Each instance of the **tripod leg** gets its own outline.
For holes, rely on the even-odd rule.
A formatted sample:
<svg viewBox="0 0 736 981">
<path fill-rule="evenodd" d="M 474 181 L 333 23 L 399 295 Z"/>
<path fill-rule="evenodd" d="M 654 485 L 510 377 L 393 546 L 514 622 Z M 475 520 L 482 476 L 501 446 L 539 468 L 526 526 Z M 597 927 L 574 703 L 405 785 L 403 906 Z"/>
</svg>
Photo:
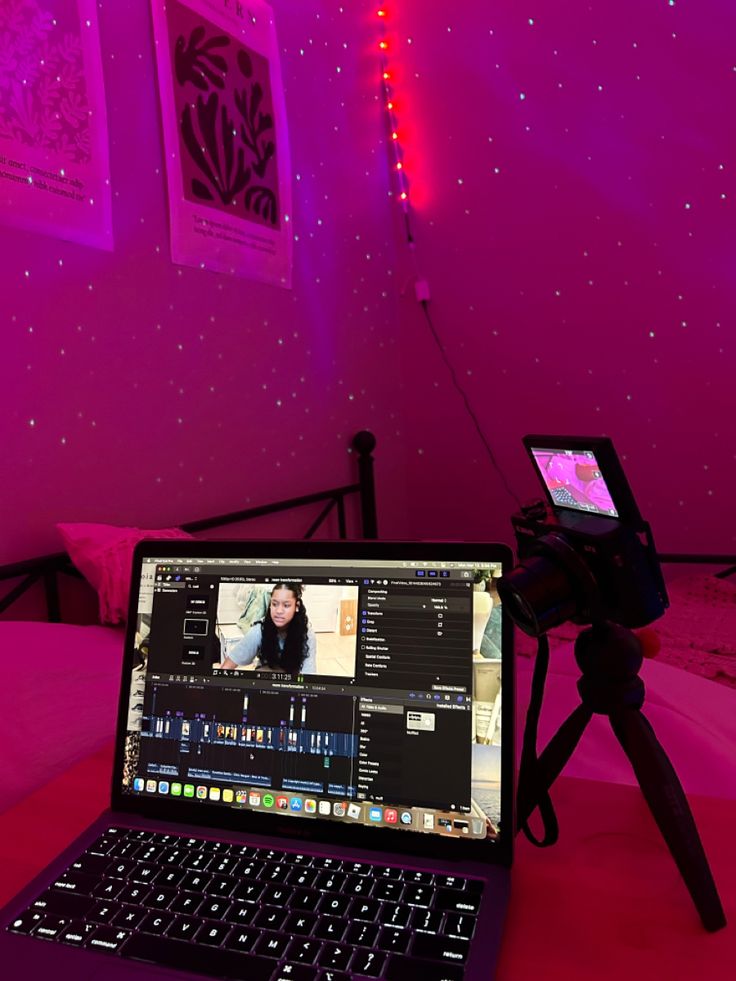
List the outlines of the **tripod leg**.
<svg viewBox="0 0 736 981">
<path fill-rule="evenodd" d="M 624 708 L 610 713 L 609 717 L 613 731 L 630 761 L 647 804 L 672 855 L 694 902 L 705 928 L 712 932 L 726 925 L 725 915 L 687 799 L 674 768 L 645 716 L 637 708 Z"/>
</svg>

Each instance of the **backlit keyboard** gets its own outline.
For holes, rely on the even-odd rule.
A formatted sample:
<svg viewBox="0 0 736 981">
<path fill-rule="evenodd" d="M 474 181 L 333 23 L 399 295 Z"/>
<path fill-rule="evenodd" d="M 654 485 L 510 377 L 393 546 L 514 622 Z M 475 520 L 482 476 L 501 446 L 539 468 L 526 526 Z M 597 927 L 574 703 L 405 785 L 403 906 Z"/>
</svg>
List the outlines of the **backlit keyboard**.
<svg viewBox="0 0 736 981">
<path fill-rule="evenodd" d="M 354 977 L 400 981 L 461 981 L 481 899 L 483 881 L 395 867 L 230 844 L 214 840 L 111 827 L 7 928 L 12 932 L 221 978 L 247 977 L 250 981 L 344 981 Z"/>
</svg>

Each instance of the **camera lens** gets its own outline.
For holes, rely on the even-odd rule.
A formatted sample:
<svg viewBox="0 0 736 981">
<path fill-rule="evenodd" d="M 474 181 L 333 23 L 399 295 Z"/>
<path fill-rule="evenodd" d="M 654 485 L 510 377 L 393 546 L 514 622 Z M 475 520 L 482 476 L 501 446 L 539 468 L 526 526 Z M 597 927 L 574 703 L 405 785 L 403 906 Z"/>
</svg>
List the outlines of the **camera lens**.
<svg viewBox="0 0 736 981">
<path fill-rule="evenodd" d="M 545 556 L 535 555 L 526 559 L 498 581 L 499 596 L 507 612 L 523 632 L 537 638 L 553 627 L 573 618 L 578 612 L 578 601 L 571 580 L 562 567 Z"/>
</svg>

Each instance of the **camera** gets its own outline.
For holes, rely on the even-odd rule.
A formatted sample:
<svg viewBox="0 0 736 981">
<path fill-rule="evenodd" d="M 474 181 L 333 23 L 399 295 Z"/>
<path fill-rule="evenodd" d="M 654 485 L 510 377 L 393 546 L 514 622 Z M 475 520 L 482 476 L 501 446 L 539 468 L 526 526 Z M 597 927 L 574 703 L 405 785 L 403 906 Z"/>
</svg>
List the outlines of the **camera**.
<svg viewBox="0 0 736 981">
<path fill-rule="evenodd" d="M 522 507 L 511 519 L 517 543 L 518 565 L 498 581 L 498 593 L 509 615 L 524 632 L 536 638 L 565 621 L 588 625 L 610 620 L 628 628 L 646 626 L 663 614 L 669 602 L 650 527 L 642 518 L 611 440 L 606 437 L 573 437 L 530 435 L 522 439 L 542 485 L 546 498 Z"/>
</svg>

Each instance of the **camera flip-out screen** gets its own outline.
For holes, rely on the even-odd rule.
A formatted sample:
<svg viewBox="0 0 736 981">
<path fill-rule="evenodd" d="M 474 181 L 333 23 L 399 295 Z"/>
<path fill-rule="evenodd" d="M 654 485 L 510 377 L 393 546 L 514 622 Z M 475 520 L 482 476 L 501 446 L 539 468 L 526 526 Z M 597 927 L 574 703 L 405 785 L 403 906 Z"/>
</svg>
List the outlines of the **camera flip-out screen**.
<svg viewBox="0 0 736 981">
<path fill-rule="evenodd" d="M 524 444 L 534 464 L 550 503 L 554 509 L 560 508 L 638 523 L 641 519 L 631 491 L 610 439 L 603 437 L 526 436 Z"/>
</svg>

